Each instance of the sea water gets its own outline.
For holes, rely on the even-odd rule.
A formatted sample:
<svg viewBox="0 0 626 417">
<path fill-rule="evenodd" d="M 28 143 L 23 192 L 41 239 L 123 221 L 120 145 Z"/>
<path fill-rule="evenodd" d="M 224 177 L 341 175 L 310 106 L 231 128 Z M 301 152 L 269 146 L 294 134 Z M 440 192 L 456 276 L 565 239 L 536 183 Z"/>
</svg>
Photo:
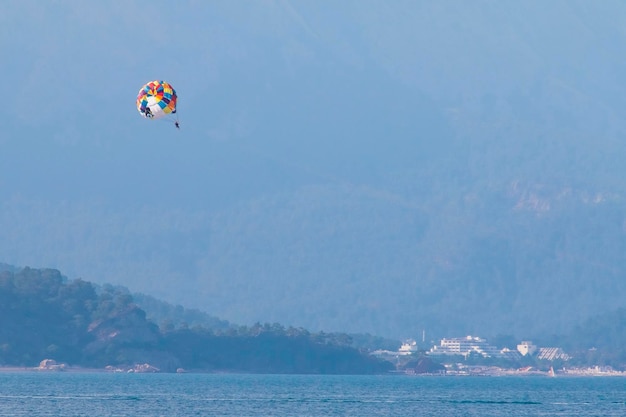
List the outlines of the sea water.
<svg viewBox="0 0 626 417">
<path fill-rule="evenodd" d="M 626 416 L 626 377 L 464 377 L 454 376 L 426 377 L 402 375 L 368 376 L 200 374 L 145 374 L 58 372 L 48 373 L 26 372 L 0 372 L 0 416 L 52 416 L 127 417 L 253 416 L 400 416 L 405 415 L 430 416 Z"/>
</svg>

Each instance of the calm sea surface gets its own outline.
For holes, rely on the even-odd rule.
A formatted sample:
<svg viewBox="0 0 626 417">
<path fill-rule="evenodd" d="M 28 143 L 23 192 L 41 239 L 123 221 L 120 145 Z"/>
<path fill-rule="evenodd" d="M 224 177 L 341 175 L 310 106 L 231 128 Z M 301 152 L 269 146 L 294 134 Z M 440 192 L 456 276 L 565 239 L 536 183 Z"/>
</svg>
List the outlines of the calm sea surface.
<svg viewBox="0 0 626 417">
<path fill-rule="evenodd" d="M 483 416 L 626 416 L 626 377 L 574 377 L 570 378 L 522 377 L 426 377 L 391 375 L 387 376 L 322 376 L 195 374 L 143 374 L 2 372 L 0 376 L 0 416 L 87 416 L 91 417 L 108 416 L 122 417 L 161 416 L 173 417 L 208 416 Z"/>
</svg>

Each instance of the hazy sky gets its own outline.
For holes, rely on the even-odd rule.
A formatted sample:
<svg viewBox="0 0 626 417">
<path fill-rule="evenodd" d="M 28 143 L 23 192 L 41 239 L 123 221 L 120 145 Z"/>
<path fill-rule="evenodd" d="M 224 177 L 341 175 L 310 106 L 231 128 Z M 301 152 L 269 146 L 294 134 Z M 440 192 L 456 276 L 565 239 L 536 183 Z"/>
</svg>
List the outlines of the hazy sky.
<svg viewBox="0 0 626 417">
<path fill-rule="evenodd" d="M 459 2 L 386 2 L 372 1 L 319 2 L 269 0 L 248 2 L 228 1 L 137 2 L 29 1 L 2 2 L 0 46 L 3 55 L 2 74 L 9 96 L 2 114 L 4 155 L 12 168 L 19 164 L 41 164 L 42 170 L 8 180 L 8 172 L 0 172 L 0 184 L 15 193 L 56 192 L 58 187 L 70 199 L 84 192 L 90 197 L 117 199 L 107 189 L 101 193 L 82 183 L 68 191 L 54 181 L 77 181 L 74 170 L 86 170 L 83 180 L 105 188 L 100 179 L 119 170 L 118 182 L 132 180 L 130 171 L 174 169 L 188 169 L 192 173 L 200 155 L 214 155 L 228 145 L 236 158 L 256 153 L 254 160 L 309 170 L 303 173 L 330 178 L 345 161 L 336 161 L 333 173 L 315 158 L 318 141 L 283 139 L 288 122 L 318 131 L 315 136 L 331 136 L 323 128 L 348 130 L 355 117 L 380 110 L 367 103 L 396 104 L 382 118 L 382 127 L 398 108 L 423 105 L 447 117 L 462 119 L 490 105 L 506 112 L 533 89 L 553 89 L 551 101 L 538 104 L 548 108 L 580 101 L 580 112 L 598 111 L 609 117 L 620 107 L 615 105 L 625 91 L 619 80 L 624 64 L 613 58 L 625 52 L 616 32 L 626 12 L 620 2 L 564 2 L 477 2 L 471 7 Z M 145 81 L 158 78 L 170 81 L 179 92 L 182 132 L 173 132 L 161 123 L 150 123 L 133 113 L 136 92 Z M 392 98 L 400 90 L 423 104 L 409 103 Z M 321 126 L 325 111 L 336 114 L 335 126 Z M 356 150 L 350 143 L 350 151 L 367 151 L 367 145 Z M 323 147 L 321 159 L 328 157 L 328 149 Z"/>
</svg>

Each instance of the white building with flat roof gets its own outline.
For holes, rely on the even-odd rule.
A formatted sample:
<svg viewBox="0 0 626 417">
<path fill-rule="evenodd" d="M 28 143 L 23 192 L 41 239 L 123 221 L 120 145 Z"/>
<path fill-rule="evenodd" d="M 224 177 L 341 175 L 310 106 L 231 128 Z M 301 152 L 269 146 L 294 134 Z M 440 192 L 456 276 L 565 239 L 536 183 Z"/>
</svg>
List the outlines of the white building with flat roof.
<svg viewBox="0 0 626 417">
<path fill-rule="evenodd" d="M 488 344 L 486 340 L 478 337 L 471 336 L 467 336 L 463 338 L 445 338 L 440 341 L 440 345 L 430 349 L 429 354 L 434 355 L 461 355 L 466 356 L 473 353 L 478 354 L 484 357 L 500 357 L 504 354 L 495 347 Z"/>
<path fill-rule="evenodd" d="M 398 354 L 403 355 L 409 355 L 417 352 L 418 348 L 417 349 L 417 344 L 415 340 L 409 339 L 402 344 L 398 351 Z"/>
</svg>

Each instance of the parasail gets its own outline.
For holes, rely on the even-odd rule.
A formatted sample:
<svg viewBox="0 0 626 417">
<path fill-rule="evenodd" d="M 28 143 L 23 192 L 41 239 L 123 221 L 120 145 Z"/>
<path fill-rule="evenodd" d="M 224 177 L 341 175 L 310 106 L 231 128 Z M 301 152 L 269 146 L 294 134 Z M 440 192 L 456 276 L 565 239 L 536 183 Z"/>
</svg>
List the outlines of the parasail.
<svg viewBox="0 0 626 417">
<path fill-rule="evenodd" d="M 141 115 L 149 119 L 159 119 L 176 113 L 177 96 L 173 87 L 167 82 L 160 80 L 157 80 L 146 83 L 139 91 L 136 101 L 137 108 Z"/>
</svg>

